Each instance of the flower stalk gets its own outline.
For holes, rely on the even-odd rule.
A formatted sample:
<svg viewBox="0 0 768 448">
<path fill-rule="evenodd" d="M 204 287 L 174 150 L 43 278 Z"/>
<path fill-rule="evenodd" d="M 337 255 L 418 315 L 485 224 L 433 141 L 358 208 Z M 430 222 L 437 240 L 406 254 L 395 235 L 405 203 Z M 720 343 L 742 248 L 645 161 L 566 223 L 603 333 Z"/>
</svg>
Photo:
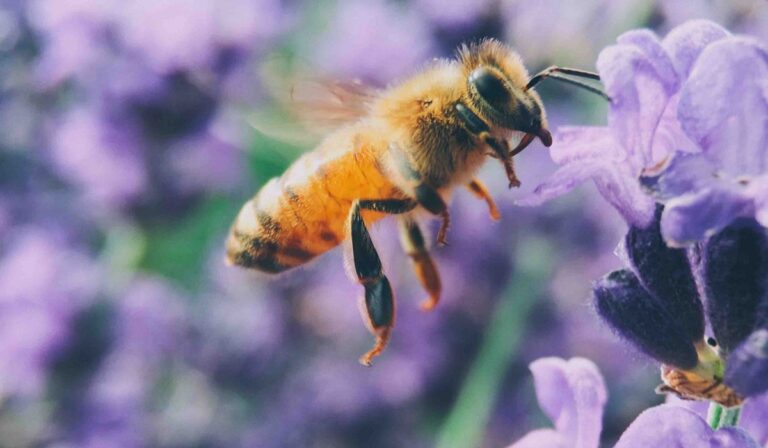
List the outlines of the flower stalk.
<svg viewBox="0 0 768 448">
<path fill-rule="evenodd" d="M 723 427 L 734 426 L 738 426 L 738 424 L 741 412 L 741 406 L 729 407 L 725 407 L 715 402 L 710 402 L 707 419 L 711 428 L 716 430 Z"/>
</svg>

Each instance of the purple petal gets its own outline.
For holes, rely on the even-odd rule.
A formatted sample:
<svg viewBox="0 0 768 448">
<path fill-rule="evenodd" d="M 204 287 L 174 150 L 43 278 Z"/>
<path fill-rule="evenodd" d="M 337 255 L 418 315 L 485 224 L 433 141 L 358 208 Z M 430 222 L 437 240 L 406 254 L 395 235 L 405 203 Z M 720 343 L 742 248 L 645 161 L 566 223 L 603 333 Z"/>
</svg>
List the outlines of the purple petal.
<svg viewBox="0 0 768 448">
<path fill-rule="evenodd" d="M 664 201 L 689 193 L 693 193 L 714 186 L 719 181 L 715 175 L 716 168 L 706 157 L 700 154 L 676 154 L 666 167 L 657 175 L 645 175 L 641 177 L 640 182 L 646 188 L 659 200 Z"/>
<path fill-rule="evenodd" d="M 571 163 L 560 168 L 542 183 L 535 188 L 533 192 L 514 202 L 521 206 L 537 206 L 568 193 L 582 184 L 595 176 L 601 171 L 606 169 L 603 161 L 590 160 Z"/>
<path fill-rule="evenodd" d="M 602 416 L 607 394 L 603 379 L 598 369 L 591 361 L 581 358 L 574 358 L 568 361 L 557 358 L 543 358 L 531 363 L 530 368 L 533 374 L 537 398 L 542 409 L 555 424 L 557 431 L 576 448 L 589 448 L 598 446 L 602 427 Z"/>
<path fill-rule="evenodd" d="M 757 221 L 765 227 L 768 227 L 768 176 L 763 176 L 752 180 L 747 188 L 750 194 L 754 199 L 756 209 L 755 218 Z"/>
<path fill-rule="evenodd" d="M 757 442 L 745 431 L 741 428 L 733 427 L 726 427 L 716 431 L 711 438 L 709 443 L 711 448 L 760 448 Z"/>
<path fill-rule="evenodd" d="M 601 53 L 596 63 L 607 92 L 613 99 L 609 116 L 609 124 L 616 134 L 617 140 L 621 142 L 626 150 L 633 168 L 638 170 L 651 164 L 651 146 L 657 126 L 669 99 L 676 90 L 678 82 L 670 62 L 654 35 L 644 32 L 632 32 L 624 35 L 619 39 L 629 43 L 607 47 Z"/>
<path fill-rule="evenodd" d="M 610 169 L 602 170 L 595 178 L 595 183 L 602 196 L 618 210 L 629 224 L 641 227 L 647 227 L 653 218 L 655 209 L 655 201 L 643 191 L 638 178 L 627 164 L 622 164 Z"/>
<path fill-rule="evenodd" d="M 761 173 L 768 169 L 768 83 L 768 52 L 754 41 L 741 38 L 730 38 L 718 41 L 705 48 L 696 62 L 682 91 L 678 112 L 678 117 L 686 133 L 703 148 L 705 152 L 726 173 L 735 176 Z"/>
<path fill-rule="evenodd" d="M 554 430 L 548 429 L 539 429 L 530 432 L 523 437 L 523 438 L 509 446 L 508 448 L 569 448 L 572 446 L 569 440 L 561 434 Z"/>
<path fill-rule="evenodd" d="M 677 113 L 680 95 L 676 94 L 670 98 L 660 119 L 653 138 L 650 157 L 650 164 L 643 168 L 647 171 L 652 170 L 656 166 L 662 164 L 675 154 L 679 152 L 686 153 L 697 153 L 701 152 L 701 148 L 686 135 L 677 119 Z"/>
<path fill-rule="evenodd" d="M 758 395 L 768 390 L 768 328 L 762 328 L 755 331 L 729 355 L 726 371 L 725 382 L 738 392 L 748 396 Z"/>
<path fill-rule="evenodd" d="M 768 422 L 768 392 L 761 395 L 752 397 L 744 404 L 740 420 L 739 426 L 743 428 L 761 444 L 764 445 L 768 444 L 768 425 L 764 422 Z"/>
<path fill-rule="evenodd" d="M 712 430 L 704 420 L 695 413 L 687 409 L 670 405 L 660 405 L 649 409 L 640 414 L 621 436 L 614 448 L 637 448 L 660 447 L 699 448 L 707 446 L 712 434 Z"/>
<path fill-rule="evenodd" d="M 625 157 L 619 143 L 615 140 L 611 132 L 605 127 L 573 126 L 567 126 L 557 128 L 553 145 L 550 149 L 550 154 L 553 161 L 560 165 L 587 159 L 613 159 L 620 160 Z"/>
<path fill-rule="evenodd" d="M 681 79 L 686 79 L 693 64 L 703 49 L 708 45 L 713 42 L 731 35 L 726 30 L 715 23 L 707 20 L 691 20 L 673 29 L 669 33 L 663 40 L 662 45 L 671 58 L 677 72 Z"/>
<path fill-rule="evenodd" d="M 751 198 L 742 191 L 735 188 L 724 187 L 709 188 L 695 194 L 685 195 L 671 200 L 666 203 L 661 223 L 662 233 L 668 244 L 680 246 L 700 240 L 717 232 L 729 224 L 738 217 L 754 215 L 754 204 Z"/>
<path fill-rule="evenodd" d="M 672 62 L 655 33 L 647 29 L 628 31 L 617 38 L 618 45 L 632 45 L 641 50 L 646 56 L 648 61 L 653 67 L 658 76 L 664 83 L 670 91 L 677 90 L 678 77 Z"/>
</svg>

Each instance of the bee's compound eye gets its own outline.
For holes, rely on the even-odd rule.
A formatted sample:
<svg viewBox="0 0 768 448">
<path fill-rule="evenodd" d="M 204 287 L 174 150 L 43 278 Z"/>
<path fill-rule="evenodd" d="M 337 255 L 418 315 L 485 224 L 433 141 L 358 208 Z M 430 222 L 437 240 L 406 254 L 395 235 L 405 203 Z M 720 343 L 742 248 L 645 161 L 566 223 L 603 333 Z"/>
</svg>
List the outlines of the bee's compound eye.
<svg viewBox="0 0 768 448">
<path fill-rule="evenodd" d="M 706 341 L 708 345 L 709 345 L 712 347 L 716 347 L 717 345 L 717 343 L 715 339 L 711 337 L 708 337 Z"/>
<path fill-rule="evenodd" d="M 481 67 L 474 70 L 469 77 L 469 82 L 474 85 L 477 91 L 484 100 L 490 103 L 497 104 L 508 101 L 510 97 L 510 93 L 502 80 L 496 72 L 486 67 Z"/>
</svg>

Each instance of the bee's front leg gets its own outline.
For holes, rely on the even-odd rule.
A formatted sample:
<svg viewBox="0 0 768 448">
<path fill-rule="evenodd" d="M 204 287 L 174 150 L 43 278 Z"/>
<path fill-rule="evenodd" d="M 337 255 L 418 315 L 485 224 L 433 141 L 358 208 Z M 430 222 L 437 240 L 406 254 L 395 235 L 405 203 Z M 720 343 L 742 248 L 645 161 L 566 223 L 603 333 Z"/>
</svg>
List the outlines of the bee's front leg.
<svg viewBox="0 0 768 448">
<path fill-rule="evenodd" d="M 359 200 L 354 203 L 350 214 L 349 227 L 353 258 L 354 269 L 359 281 L 365 287 L 365 296 L 361 308 L 365 322 L 376 338 L 373 348 L 363 355 L 360 359 L 361 364 L 370 366 L 374 357 L 378 356 L 385 348 L 389 340 L 391 331 L 395 322 L 395 301 L 389 281 L 382 271 L 382 265 L 360 211 L 369 210 L 394 214 L 405 213 L 415 208 L 416 204 L 413 200 L 388 199 L 386 200 Z"/>
<path fill-rule="evenodd" d="M 490 215 L 492 220 L 496 221 L 500 220 L 501 216 L 500 212 L 495 202 L 488 191 L 485 185 L 478 179 L 474 179 L 468 183 L 467 187 L 477 198 L 485 200 L 488 206 Z"/>
</svg>

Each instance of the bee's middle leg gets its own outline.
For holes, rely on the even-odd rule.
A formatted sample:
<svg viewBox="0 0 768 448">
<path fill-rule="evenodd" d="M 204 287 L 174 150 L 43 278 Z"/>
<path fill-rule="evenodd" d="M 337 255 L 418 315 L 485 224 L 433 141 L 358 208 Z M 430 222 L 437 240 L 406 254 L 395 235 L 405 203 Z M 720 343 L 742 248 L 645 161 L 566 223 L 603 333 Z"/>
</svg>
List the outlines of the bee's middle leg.
<svg viewBox="0 0 768 448">
<path fill-rule="evenodd" d="M 414 265 L 414 269 L 420 282 L 430 296 L 422 302 L 420 306 L 422 310 L 429 311 L 433 309 L 439 301 L 441 292 L 441 282 L 436 266 L 427 249 L 423 235 L 418 223 L 409 218 L 399 219 L 401 242 L 406 253 L 412 260 Z"/>
<path fill-rule="evenodd" d="M 354 268 L 358 279 L 365 289 L 364 301 L 362 305 L 363 316 L 369 328 L 376 338 L 373 348 L 363 355 L 360 359 L 361 364 L 370 366 L 374 357 L 378 356 L 384 349 L 388 343 L 395 320 L 395 300 L 389 281 L 382 271 L 382 264 L 361 214 L 361 210 L 371 210 L 394 214 L 405 213 L 415 208 L 416 203 L 411 200 L 388 199 L 390 200 L 358 200 L 353 204 L 350 216 L 350 233 Z"/>
<path fill-rule="evenodd" d="M 448 207 L 446 203 L 437 191 L 426 183 L 420 183 L 415 189 L 415 196 L 418 203 L 428 211 L 434 215 L 441 217 L 442 222 L 437 234 L 437 240 L 439 245 L 447 245 L 447 232 L 450 225 L 450 215 L 448 211 Z"/>
</svg>

